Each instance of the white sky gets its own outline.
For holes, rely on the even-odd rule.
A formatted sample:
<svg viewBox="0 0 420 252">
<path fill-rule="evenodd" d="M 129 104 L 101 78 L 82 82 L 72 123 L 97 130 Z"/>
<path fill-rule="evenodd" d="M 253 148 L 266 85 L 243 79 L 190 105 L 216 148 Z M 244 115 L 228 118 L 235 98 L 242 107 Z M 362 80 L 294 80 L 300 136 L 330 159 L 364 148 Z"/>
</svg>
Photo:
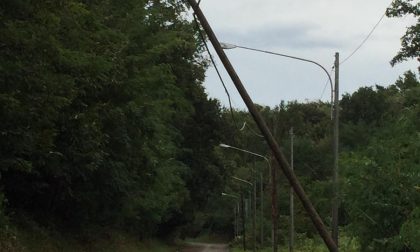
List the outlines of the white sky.
<svg viewBox="0 0 420 252">
<path fill-rule="evenodd" d="M 306 58 L 316 61 L 329 70 L 333 66 L 335 52 L 339 52 L 341 60 L 348 56 L 364 39 L 385 11 L 391 0 L 319 0 L 315 1 L 301 0 L 202 0 L 200 5 L 203 11 L 220 41 Z M 312 64 L 237 48 L 226 52 L 252 98 L 257 104 L 273 106 L 279 104 L 281 100 L 297 100 L 301 101 L 321 99 L 327 101 L 330 97 L 329 84 L 323 95 L 322 94 L 328 76 L 318 67 Z M 400 48 L 400 38 L 405 32 L 407 26 L 415 23 L 415 19 L 409 16 L 404 18 L 384 18 L 371 37 L 355 55 L 340 67 L 340 93 L 352 93 L 362 86 L 372 86 L 376 84 L 386 86 L 394 83 L 396 79 L 406 71 L 410 69 L 417 72 L 418 63 L 414 60 L 391 67 L 389 62 Z M 209 96 L 219 99 L 223 105 L 228 106 L 227 97 L 213 67 L 209 67 L 204 85 Z M 246 108 L 214 51 L 214 56 L 232 97 L 234 108 Z"/>
</svg>

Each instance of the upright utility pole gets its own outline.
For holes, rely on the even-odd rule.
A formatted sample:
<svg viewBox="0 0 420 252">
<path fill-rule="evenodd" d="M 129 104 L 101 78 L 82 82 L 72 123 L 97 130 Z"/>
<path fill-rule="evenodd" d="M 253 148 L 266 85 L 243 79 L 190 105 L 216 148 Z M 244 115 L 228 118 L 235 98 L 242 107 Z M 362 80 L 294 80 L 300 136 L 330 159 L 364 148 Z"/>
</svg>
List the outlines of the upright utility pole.
<svg viewBox="0 0 420 252">
<path fill-rule="evenodd" d="M 290 203 L 290 211 L 289 215 L 290 221 L 289 248 L 289 252 L 293 252 L 294 242 L 294 200 L 293 189 L 294 188 L 290 187 L 289 197 Z M 293 126 L 290 130 L 291 145 L 290 150 L 291 148 L 291 158 L 290 156 L 291 169 L 293 172 L 294 168 L 294 137 Z"/>
<path fill-rule="evenodd" d="M 296 194 L 301 201 L 311 220 L 330 251 L 335 252 L 337 251 L 337 247 L 335 243 L 322 220 L 306 194 L 302 186 L 293 171 L 291 171 L 290 166 L 285 156 L 281 150 L 277 142 L 274 138 L 262 116 L 256 107 L 228 58 L 220 44 L 216 36 L 199 6 L 196 0 L 187 0 L 196 15 L 220 59 L 225 67 L 235 86 L 242 98 L 254 120 L 258 126 L 268 145 L 272 151 L 276 160 L 289 182 L 293 187 Z"/>
<path fill-rule="evenodd" d="M 272 246 L 273 252 L 277 252 L 278 250 L 278 214 L 277 193 L 277 163 L 272 159 L 273 162 L 271 172 L 272 172 L 271 176 L 272 180 L 271 179 L 272 193 L 271 197 L 272 203 Z M 272 124 L 273 136 L 276 137 L 277 133 L 277 127 L 276 129 L 277 121 L 277 115 L 274 115 L 273 119 L 272 120 Z"/>
<path fill-rule="evenodd" d="M 241 206 L 242 212 L 241 210 L 242 216 L 242 234 L 243 246 L 243 250 L 246 251 L 246 230 L 245 217 L 245 213 L 244 198 L 244 194 L 245 193 L 241 192 Z"/>
<path fill-rule="evenodd" d="M 337 246 L 338 251 L 338 239 L 339 235 L 338 224 L 338 212 L 340 203 L 339 194 L 339 165 L 338 167 L 339 153 L 338 151 L 339 147 L 339 55 L 338 51 L 335 55 L 335 61 L 334 65 L 335 71 L 335 77 L 334 100 L 334 142 L 333 146 L 334 150 L 334 164 L 333 181 L 334 193 L 333 197 L 332 220 L 332 237 L 334 241 Z"/>
<path fill-rule="evenodd" d="M 278 251 L 277 242 L 277 238 L 278 220 L 277 215 L 278 217 L 277 202 L 277 184 L 276 174 L 277 164 L 274 159 L 272 159 L 271 180 L 272 193 L 271 197 L 272 203 L 272 244 L 273 252 L 277 252 Z"/>
<path fill-rule="evenodd" d="M 236 241 L 238 234 L 238 203 L 237 200 L 234 206 L 234 240 Z"/>
<path fill-rule="evenodd" d="M 240 198 L 237 202 L 236 206 L 237 210 L 237 224 L 236 222 L 237 228 L 236 227 L 237 231 L 236 239 L 235 240 L 239 238 L 237 237 L 239 237 L 241 233 L 241 229 L 240 224 L 241 223 L 240 218 L 241 220 L 240 211 Z"/>
</svg>

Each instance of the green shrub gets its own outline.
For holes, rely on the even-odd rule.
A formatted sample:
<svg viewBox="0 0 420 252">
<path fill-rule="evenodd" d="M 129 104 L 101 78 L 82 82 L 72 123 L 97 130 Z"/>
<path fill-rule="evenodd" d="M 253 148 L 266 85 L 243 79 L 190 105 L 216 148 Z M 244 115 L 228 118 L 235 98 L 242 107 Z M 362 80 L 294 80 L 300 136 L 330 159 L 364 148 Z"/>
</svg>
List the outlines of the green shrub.
<svg viewBox="0 0 420 252">
<path fill-rule="evenodd" d="M 5 205 L 7 201 L 3 193 L 1 191 L 0 193 L 0 251 L 6 251 L 10 252 L 21 251 L 21 250 L 16 237 L 16 231 L 10 225 L 9 219 L 8 218 L 5 212 Z"/>
<path fill-rule="evenodd" d="M 403 224 L 401 229 L 400 236 L 402 239 L 404 243 L 404 245 L 408 247 L 414 251 L 420 251 L 420 207 L 417 207 L 410 215 L 410 216 L 407 221 Z"/>
</svg>

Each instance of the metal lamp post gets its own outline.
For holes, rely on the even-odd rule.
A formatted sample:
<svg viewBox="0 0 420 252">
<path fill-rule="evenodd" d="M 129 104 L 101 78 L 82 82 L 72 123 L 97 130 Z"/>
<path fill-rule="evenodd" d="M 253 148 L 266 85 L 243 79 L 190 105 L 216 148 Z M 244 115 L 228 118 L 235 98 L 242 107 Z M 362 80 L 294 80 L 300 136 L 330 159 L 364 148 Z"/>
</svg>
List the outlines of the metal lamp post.
<svg viewBox="0 0 420 252">
<path fill-rule="evenodd" d="M 222 191 L 221 195 L 227 197 L 235 198 L 236 199 L 235 203 L 236 203 L 234 207 L 234 237 L 236 241 L 237 236 L 238 238 L 239 232 L 239 223 L 238 219 L 239 213 L 239 197 L 235 195 L 223 192 Z"/>
<path fill-rule="evenodd" d="M 263 232 L 263 172 L 260 172 L 260 181 L 261 179 L 260 188 L 260 233 L 261 247 L 263 247 L 263 239 L 264 241 Z M 224 148 L 228 148 L 236 150 L 243 152 L 262 158 L 267 162 L 269 168 L 269 172 L 271 175 L 271 167 L 269 159 L 263 155 L 253 152 L 243 149 L 221 143 L 219 146 Z M 272 199 L 272 205 L 276 205 L 276 199 Z M 274 242 L 272 246 L 275 246 Z M 273 187 L 275 185 L 272 185 L 272 189 Z M 273 222 L 275 221 L 274 219 Z"/>
<path fill-rule="evenodd" d="M 256 250 L 256 183 L 252 183 L 246 180 L 233 176 L 232 177 L 232 178 L 238 181 L 246 184 L 250 186 L 251 187 L 253 192 L 252 197 L 250 197 L 253 210 L 253 220 L 252 224 L 253 230 L 253 251 L 255 252 Z M 244 238 L 245 240 L 245 236 L 244 234 Z"/>
<path fill-rule="evenodd" d="M 338 165 L 339 155 L 338 151 L 339 147 L 339 55 L 338 51 L 335 55 L 335 61 L 334 65 L 335 71 L 335 86 L 333 83 L 331 76 L 326 69 L 322 65 L 315 61 L 311 60 L 290 55 L 284 54 L 263 50 L 242 46 L 226 43 L 220 43 L 222 49 L 233 49 L 237 48 L 269 54 L 293 59 L 310 63 L 314 64 L 321 68 L 326 74 L 328 78 L 330 84 L 331 92 L 331 102 L 334 109 L 332 113 L 332 117 L 334 122 L 333 127 L 333 152 L 334 156 L 333 173 L 333 183 L 332 218 L 332 237 L 338 249 L 338 211 L 340 202 L 339 197 L 339 167 Z"/>
</svg>

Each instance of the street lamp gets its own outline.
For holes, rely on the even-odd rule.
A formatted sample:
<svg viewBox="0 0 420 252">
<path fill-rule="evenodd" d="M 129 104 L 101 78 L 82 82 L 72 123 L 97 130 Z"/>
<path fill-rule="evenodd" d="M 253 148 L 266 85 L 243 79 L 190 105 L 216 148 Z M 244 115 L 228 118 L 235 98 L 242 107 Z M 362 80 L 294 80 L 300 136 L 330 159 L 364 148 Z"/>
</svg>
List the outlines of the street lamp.
<svg viewBox="0 0 420 252">
<path fill-rule="evenodd" d="M 263 232 L 263 181 L 263 174 L 264 173 L 260 172 L 260 182 L 261 180 L 260 187 L 260 222 L 261 228 L 260 226 L 261 231 L 260 235 L 261 247 L 263 247 L 263 239 L 264 241 Z M 270 162 L 268 158 L 260 154 L 243 149 L 232 146 L 222 143 L 220 143 L 219 146 L 224 148 L 228 148 L 236 150 L 243 152 L 262 158 L 267 162 L 269 169 L 269 174 L 271 174 L 271 167 Z M 272 207 L 276 205 L 276 198 L 274 193 L 273 193 L 272 203 Z M 273 215 L 272 224 L 276 221 L 274 216 Z M 273 226 L 272 234 L 274 237 L 274 224 Z M 274 186 L 272 182 L 272 188 L 274 191 Z M 273 247 L 275 246 L 274 242 L 274 238 L 273 241 Z"/>
<path fill-rule="evenodd" d="M 332 219 L 332 237 L 338 249 L 338 211 L 340 202 L 339 199 L 339 186 L 338 182 L 339 176 L 338 170 L 339 171 L 338 163 L 339 157 L 338 151 L 339 145 L 339 53 L 335 53 L 335 61 L 334 65 L 335 71 L 335 86 L 333 84 L 331 76 L 326 69 L 322 65 L 315 61 L 290 55 L 284 54 L 263 50 L 242 46 L 226 43 L 220 43 L 222 49 L 233 49 L 237 48 L 269 54 L 293 59 L 310 63 L 317 65 L 319 67 L 327 74 L 330 85 L 331 91 L 331 104 L 334 108 L 332 111 L 332 119 L 334 120 L 333 131 L 333 149 L 334 154 L 333 185 L 333 190 Z"/>
<path fill-rule="evenodd" d="M 228 50 L 238 48 L 264 53 L 279 56 L 285 57 L 297 60 L 308 62 L 316 65 L 322 69 L 326 74 L 328 78 L 330 84 L 331 92 L 331 102 L 333 102 L 333 90 L 334 90 L 331 76 L 327 70 L 322 65 L 315 61 L 307 59 L 289 55 L 263 50 L 248 47 L 232 44 L 220 42 L 222 49 Z"/>
<path fill-rule="evenodd" d="M 222 143 L 220 143 L 219 146 L 225 148 L 229 148 L 237 150 L 243 152 L 256 156 L 260 157 L 264 159 L 268 162 L 269 166 L 270 167 L 271 167 L 269 163 L 269 161 L 267 157 L 263 155 L 256 153 L 243 149 L 236 147 L 232 146 Z"/>
<path fill-rule="evenodd" d="M 251 203 L 253 210 L 253 224 L 252 222 L 253 230 L 253 250 L 254 252 L 256 251 L 256 180 L 254 180 L 255 183 L 252 183 L 246 180 L 234 176 L 230 176 L 234 179 L 238 181 L 246 184 L 252 188 L 253 192 L 252 198 L 250 194 Z M 244 238 L 245 240 L 245 236 L 244 234 Z"/>
<path fill-rule="evenodd" d="M 244 196 L 243 192 L 241 192 L 240 197 L 240 201 L 241 205 L 240 209 L 242 209 L 242 228 L 242 232 L 243 238 L 242 236 L 243 249 L 245 252 L 246 248 L 246 236 L 245 213 L 244 200 Z M 221 196 L 227 196 L 231 197 L 238 198 L 237 196 L 230 194 L 224 193 L 222 192 Z M 237 226 L 238 233 L 239 235 L 239 223 L 237 223 L 238 227 Z M 239 204 L 238 206 L 238 215 L 239 213 Z"/>
<path fill-rule="evenodd" d="M 238 199 L 238 196 L 235 195 L 222 192 L 221 195 L 224 196 L 232 197 Z"/>
<path fill-rule="evenodd" d="M 247 184 L 252 187 L 253 185 L 254 184 L 246 180 L 239 178 L 235 176 L 231 176 L 232 178 L 239 181 Z"/>
</svg>

